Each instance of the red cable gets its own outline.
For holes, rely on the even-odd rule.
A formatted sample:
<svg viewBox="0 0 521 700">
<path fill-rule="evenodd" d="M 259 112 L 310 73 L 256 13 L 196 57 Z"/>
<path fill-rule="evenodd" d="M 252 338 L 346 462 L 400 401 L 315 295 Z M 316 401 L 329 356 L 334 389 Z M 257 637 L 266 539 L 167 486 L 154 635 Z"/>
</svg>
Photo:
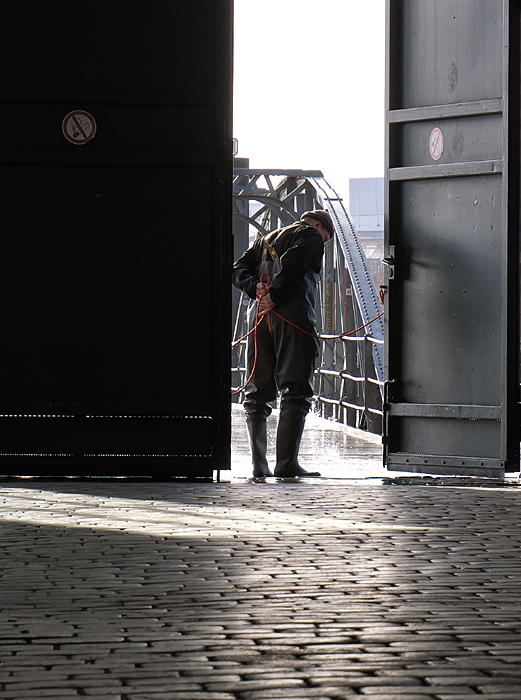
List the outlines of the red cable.
<svg viewBox="0 0 521 700">
<path fill-rule="evenodd" d="M 242 337 L 236 341 L 231 345 L 231 349 L 235 348 L 236 346 L 244 340 L 255 331 L 258 326 L 263 319 L 264 317 L 263 315 L 260 319 L 252 329 Z"/>
<path fill-rule="evenodd" d="M 232 392 L 232 396 L 237 394 L 244 390 L 251 380 L 253 376 L 256 367 L 258 354 L 257 339 L 257 328 L 267 315 L 269 324 L 269 330 L 271 333 L 271 323 L 270 314 L 273 313 L 279 318 L 303 333 L 309 336 L 316 338 L 320 340 L 322 336 L 306 331 L 286 318 L 282 316 L 273 310 L 262 315 L 259 314 L 259 303 L 263 296 L 267 294 L 267 287 L 269 287 L 269 275 L 262 273 L 261 278 L 265 275 L 268 279 L 267 286 L 260 291 L 264 292 L 257 295 L 257 308 L 255 325 L 247 334 L 232 344 L 232 349 L 254 332 L 254 343 L 255 351 L 253 368 L 248 379 L 245 384 L 236 391 Z M 372 323 L 383 315 L 383 311 L 366 323 L 359 327 L 351 331 L 342 333 L 327 339 L 330 340 L 340 339 L 356 333 Z"/>
<path fill-rule="evenodd" d="M 264 318 L 264 315 L 259 318 L 261 319 L 257 321 L 259 314 L 258 309 L 257 309 L 256 323 L 252 330 L 247 334 L 243 337 L 245 338 L 249 335 L 254 331 L 254 347 L 255 351 L 253 367 L 250 375 L 244 385 L 235 391 L 231 395 L 233 396 L 242 392 L 251 381 L 256 368 L 258 354 L 257 333 L 257 329 L 260 324 Z"/>
<path fill-rule="evenodd" d="M 257 294 L 257 301 L 258 299 L 255 323 L 254 327 L 244 336 L 232 345 L 232 349 L 239 343 L 247 337 L 254 331 L 254 348 L 255 352 L 254 357 L 254 361 L 251 373 L 244 385 L 230 394 L 233 396 L 242 392 L 251 381 L 256 368 L 258 353 L 257 332 L 257 328 L 264 319 L 266 314 L 259 315 L 260 306 L 259 304 L 260 300 L 267 292 L 266 288 L 263 289 L 263 294 Z M 269 330 L 271 333 L 271 319 L 269 319 Z M 269 277 L 267 274 L 268 280 L 268 286 L 269 284 Z M 262 280 L 262 275 L 261 276 L 261 282 Z"/>
<path fill-rule="evenodd" d="M 338 335 L 337 338 L 342 339 L 340 338 L 346 337 L 355 333 L 369 325 L 379 318 L 384 315 L 384 311 L 382 311 L 376 316 L 372 319 L 366 323 L 354 330 L 349 332 L 345 332 Z"/>
</svg>

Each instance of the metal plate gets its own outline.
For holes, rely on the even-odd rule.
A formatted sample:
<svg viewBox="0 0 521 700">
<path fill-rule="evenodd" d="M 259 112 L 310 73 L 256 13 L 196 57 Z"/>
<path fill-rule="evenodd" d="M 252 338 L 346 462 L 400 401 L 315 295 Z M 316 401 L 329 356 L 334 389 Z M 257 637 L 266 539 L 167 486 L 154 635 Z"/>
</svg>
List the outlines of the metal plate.
<svg viewBox="0 0 521 700">
<path fill-rule="evenodd" d="M 87 0 L 78 16 L 64 0 L 52 0 L 43 6 L 22 1 L 3 10 L 0 52 L 5 69 L 0 78 L 0 181 L 2 192 L 0 255 L 0 295 L 2 402 L 0 409 L 0 462 L 2 474 L 157 475 L 209 476 L 213 470 L 230 469 L 230 307 L 229 271 L 231 264 L 231 122 L 232 0 L 207 0 L 191 3 L 99 2 Z M 97 126 L 93 138 L 71 138 L 62 124 L 69 114 L 89 114 Z"/>
<path fill-rule="evenodd" d="M 420 0 L 388 0 L 388 88 L 386 206 L 386 257 L 389 263 L 386 302 L 386 345 L 385 460 L 389 469 L 431 473 L 496 476 L 518 469 L 517 395 L 518 391 L 519 305 L 518 267 L 519 73 L 518 39 L 519 13 L 506 2 L 446 0 L 442 3 L 425 3 Z"/>
</svg>

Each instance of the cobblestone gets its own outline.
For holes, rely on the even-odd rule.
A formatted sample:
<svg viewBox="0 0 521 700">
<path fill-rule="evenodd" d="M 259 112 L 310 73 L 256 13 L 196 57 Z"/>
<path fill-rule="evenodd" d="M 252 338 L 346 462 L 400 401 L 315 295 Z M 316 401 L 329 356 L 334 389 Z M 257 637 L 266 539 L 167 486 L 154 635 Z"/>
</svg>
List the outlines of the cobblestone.
<svg viewBox="0 0 521 700">
<path fill-rule="evenodd" d="M 521 490 L 397 485 L 377 482 L 184 484 L 85 482 L 0 482 L 0 512 L 2 571 L 0 582 L 0 700 L 95 698 L 101 700 L 272 700 L 365 697 L 386 700 L 521 700 L 521 527 L 518 521 Z"/>
</svg>

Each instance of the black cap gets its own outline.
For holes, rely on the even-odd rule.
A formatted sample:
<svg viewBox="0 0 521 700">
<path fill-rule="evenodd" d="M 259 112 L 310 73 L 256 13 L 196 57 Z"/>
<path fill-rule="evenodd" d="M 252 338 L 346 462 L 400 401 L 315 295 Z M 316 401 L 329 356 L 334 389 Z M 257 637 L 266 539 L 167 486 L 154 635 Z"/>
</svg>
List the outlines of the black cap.
<svg viewBox="0 0 521 700">
<path fill-rule="evenodd" d="M 324 210 L 311 210 L 313 211 L 308 211 L 301 215 L 301 221 L 306 217 L 314 218 L 322 223 L 329 232 L 331 237 L 333 237 L 335 233 L 334 226 L 331 216 L 328 211 Z"/>
</svg>

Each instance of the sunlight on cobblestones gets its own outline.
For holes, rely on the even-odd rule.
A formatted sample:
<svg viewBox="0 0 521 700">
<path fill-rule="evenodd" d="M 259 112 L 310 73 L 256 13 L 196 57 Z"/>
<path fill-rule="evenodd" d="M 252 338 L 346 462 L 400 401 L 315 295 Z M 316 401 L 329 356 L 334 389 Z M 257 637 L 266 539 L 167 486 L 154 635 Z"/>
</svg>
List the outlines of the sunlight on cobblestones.
<svg viewBox="0 0 521 700">
<path fill-rule="evenodd" d="M 417 531 L 433 530 L 432 525 L 423 525 L 406 526 L 402 523 L 389 523 L 367 522 L 341 517 L 320 517 L 319 511 L 312 516 L 281 512 L 280 508 L 273 512 L 251 508 L 209 506 L 203 505 L 181 505 L 163 500 L 160 504 L 149 501 L 99 497 L 85 494 L 38 492 L 38 498 L 34 499 L 32 491 L 11 487 L 3 498 L 2 520 L 37 525 L 63 526 L 69 528 L 89 528 L 97 530 L 114 530 L 137 534 L 150 534 L 168 537 L 204 537 L 235 538 L 248 533 L 263 533 L 276 534 L 282 531 L 293 535 L 322 532 L 375 532 L 384 530 Z"/>
</svg>

